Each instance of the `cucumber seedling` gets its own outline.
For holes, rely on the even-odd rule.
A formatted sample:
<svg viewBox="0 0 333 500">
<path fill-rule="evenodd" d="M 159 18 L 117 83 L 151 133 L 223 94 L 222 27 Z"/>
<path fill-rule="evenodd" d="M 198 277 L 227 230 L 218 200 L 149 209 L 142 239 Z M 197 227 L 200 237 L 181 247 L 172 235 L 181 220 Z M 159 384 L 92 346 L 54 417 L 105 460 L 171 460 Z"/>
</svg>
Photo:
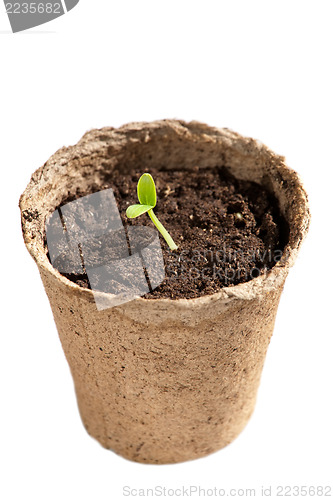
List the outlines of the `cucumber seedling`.
<svg viewBox="0 0 333 500">
<path fill-rule="evenodd" d="M 155 183 L 152 177 L 149 173 L 144 173 L 139 179 L 137 187 L 137 193 L 140 204 L 137 204 L 129 206 L 126 211 L 126 216 L 129 218 L 135 218 L 147 212 L 150 218 L 165 240 L 171 251 L 176 250 L 178 247 L 168 232 L 158 219 L 153 210 L 156 205 L 157 200 Z"/>
</svg>

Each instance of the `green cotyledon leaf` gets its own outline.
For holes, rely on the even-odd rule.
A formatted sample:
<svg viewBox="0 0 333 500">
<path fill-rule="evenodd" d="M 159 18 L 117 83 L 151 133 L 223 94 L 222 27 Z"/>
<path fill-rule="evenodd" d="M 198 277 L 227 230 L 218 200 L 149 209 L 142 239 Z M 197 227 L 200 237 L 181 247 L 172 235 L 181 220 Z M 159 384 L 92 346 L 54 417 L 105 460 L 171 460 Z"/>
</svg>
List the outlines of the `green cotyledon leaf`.
<svg viewBox="0 0 333 500">
<path fill-rule="evenodd" d="M 136 204 L 128 207 L 126 211 L 126 216 L 129 218 L 135 218 L 139 216 L 144 213 L 153 208 L 151 205 L 146 205 Z"/>
<path fill-rule="evenodd" d="M 137 192 L 139 201 L 142 205 L 150 205 L 153 209 L 156 205 L 157 198 L 156 194 L 156 190 L 154 181 L 152 177 L 149 173 L 144 173 L 140 178 L 138 182 L 137 188 Z"/>
</svg>

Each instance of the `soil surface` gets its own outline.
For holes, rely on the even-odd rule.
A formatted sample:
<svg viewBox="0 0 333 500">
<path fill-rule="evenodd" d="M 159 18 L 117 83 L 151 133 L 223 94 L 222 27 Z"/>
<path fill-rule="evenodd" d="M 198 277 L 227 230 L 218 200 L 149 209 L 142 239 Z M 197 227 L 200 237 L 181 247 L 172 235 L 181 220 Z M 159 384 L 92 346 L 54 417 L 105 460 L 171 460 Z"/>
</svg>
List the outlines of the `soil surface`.
<svg viewBox="0 0 333 500">
<path fill-rule="evenodd" d="M 279 212 L 278 204 L 274 196 L 255 183 L 237 180 L 223 167 L 190 171 L 149 171 L 155 181 L 157 192 L 157 203 L 154 212 L 178 245 L 178 250 L 171 252 L 163 238 L 159 236 L 164 262 L 164 266 L 157 248 L 156 234 L 135 233 L 135 243 L 138 247 L 133 247 L 132 226 L 144 226 L 155 229 L 148 215 L 144 214 L 136 219 L 127 219 L 125 213 L 128 206 L 138 203 L 136 189 L 138 179 L 144 172 L 114 175 L 105 181 L 105 189 L 112 189 L 119 211 L 112 210 L 110 195 L 101 201 L 98 197 L 89 203 L 65 205 L 72 201 L 97 191 L 97 186 L 91 186 L 90 192 L 78 192 L 75 197 L 66 198 L 47 225 L 49 257 L 53 265 L 65 276 L 82 287 L 119 292 L 125 290 L 129 283 L 139 287 L 144 273 L 147 299 L 164 298 L 193 298 L 217 292 L 222 288 L 246 282 L 270 270 L 280 258 L 288 239 L 288 225 Z M 104 265 L 106 270 L 103 274 L 96 272 L 97 267 Z M 156 288 L 161 276 L 164 267 L 166 276 Z M 123 260 L 129 255 L 128 244 L 134 259 Z M 147 247 L 155 250 L 149 254 L 143 251 Z M 138 255 L 145 258 L 137 260 Z"/>
</svg>

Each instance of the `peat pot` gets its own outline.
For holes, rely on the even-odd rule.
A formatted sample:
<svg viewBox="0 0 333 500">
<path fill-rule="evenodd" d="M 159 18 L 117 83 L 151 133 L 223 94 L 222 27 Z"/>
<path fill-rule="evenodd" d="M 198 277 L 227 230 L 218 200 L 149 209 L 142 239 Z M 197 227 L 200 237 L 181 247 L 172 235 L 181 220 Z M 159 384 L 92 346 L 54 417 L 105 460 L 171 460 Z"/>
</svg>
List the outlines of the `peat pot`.
<svg viewBox="0 0 333 500">
<path fill-rule="evenodd" d="M 234 440 L 247 423 L 254 409 L 256 396 L 267 349 L 273 330 L 279 300 L 289 269 L 293 265 L 301 243 L 307 232 L 310 218 L 306 194 L 297 174 L 286 165 L 284 158 L 274 153 L 261 143 L 226 129 L 218 129 L 196 122 L 186 123 L 175 119 L 147 123 L 132 123 L 116 129 L 109 127 L 87 132 L 76 146 L 62 148 L 34 173 L 20 200 L 24 241 L 39 270 L 52 310 L 63 348 L 73 376 L 79 409 L 84 425 L 88 432 L 105 447 L 132 461 L 157 464 L 181 462 L 204 456 L 222 448 Z M 103 189 L 104 179 L 116 168 L 121 171 L 149 172 L 149 168 L 174 169 L 180 166 L 184 169 L 212 167 L 222 164 L 236 177 L 260 183 L 273 193 L 289 226 L 289 236 L 281 260 L 268 272 L 245 283 L 225 288 L 214 294 L 192 299 L 147 299 L 141 297 L 115 307 L 98 310 L 92 290 L 83 288 L 65 278 L 52 266 L 47 256 L 45 221 L 67 197 L 94 185 Z"/>
</svg>

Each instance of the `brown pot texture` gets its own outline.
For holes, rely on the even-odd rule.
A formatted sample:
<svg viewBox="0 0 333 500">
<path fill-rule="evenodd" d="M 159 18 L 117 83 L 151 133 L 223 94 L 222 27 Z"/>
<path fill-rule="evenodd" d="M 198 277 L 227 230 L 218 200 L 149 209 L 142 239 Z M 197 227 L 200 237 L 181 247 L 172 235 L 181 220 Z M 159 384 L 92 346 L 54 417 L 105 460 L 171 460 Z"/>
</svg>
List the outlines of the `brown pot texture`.
<svg viewBox="0 0 333 500">
<path fill-rule="evenodd" d="M 310 218 L 306 194 L 297 174 L 285 165 L 284 158 L 274 153 L 258 141 L 243 137 L 227 129 L 219 129 L 195 122 L 187 123 L 175 120 L 164 120 L 150 123 L 132 123 L 118 129 L 104 128 L 86 133 L 77 145 L 61 149 L 34 173 L 20 200 L 24 241 L 38 267 L 53 313 L 63 348 L 73 376 L 80 414 L 87 431 L 105 447 L 127 458 L 138 462 L 159 464 L 180 462 L 201 457 L 220 449 L 234 440 L 247 423 L 253 411 L 265 356 L 273 330 L 278 303 L 289 269 L 293 264 L 308 228 Z M 194 299 L 137 299 L 113 308 L 97 310 L 92 291 L 78 286 L 61 275 L 48 261 L 45 240 L 45 221 L 69 193 L 74 195 L 78 189 L 85 190 L 94 182 L 102 189 L 104 178 L 116 167 L 126 171 L 149 171 L 150 167 L 165 169 L 179 167 L 189 170 L 196 166 L 202 168 L 221 165 L 223 163 L 236 177 L 260 183 L 273 192 L 290 227 L 289 239 L 281 260 L 268 272 L 246 283 L 223 289 L 217 293 Z"/>
</svg>

